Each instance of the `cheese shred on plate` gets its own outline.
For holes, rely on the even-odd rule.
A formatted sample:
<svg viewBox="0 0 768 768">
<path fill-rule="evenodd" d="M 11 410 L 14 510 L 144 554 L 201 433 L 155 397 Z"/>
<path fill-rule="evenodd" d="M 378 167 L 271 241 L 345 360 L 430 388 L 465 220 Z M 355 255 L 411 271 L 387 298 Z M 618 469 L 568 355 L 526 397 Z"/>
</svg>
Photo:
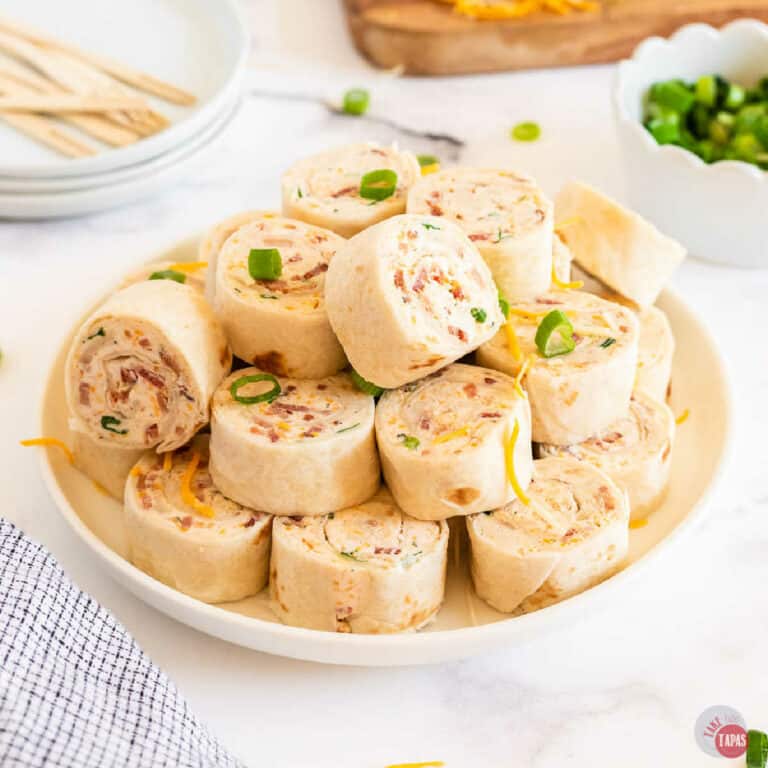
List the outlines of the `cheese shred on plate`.
<svg viewBox="0 0 768 768">
<path fill-rule="evenodd" d="M 582 288 L 584 284 L 583 281 L 578 280 L 574 281 L 566 282 L 561 281 L 558 277 L 554 266 L 553 265 L 551 279 L 553 284 L 558 288 L 562 290 L 577 290 Z"/>
<path fill-rule="evenodd" d="M 73 465 L 74 459 L 73 454 L 63 441 L 56 438 L 44 437 L 39 438 L 27 439 L 19 441 L 21 445 L 27 447 L 35 446 L 56 447 L 63 451 L 69 463 Z"/>
</svg>

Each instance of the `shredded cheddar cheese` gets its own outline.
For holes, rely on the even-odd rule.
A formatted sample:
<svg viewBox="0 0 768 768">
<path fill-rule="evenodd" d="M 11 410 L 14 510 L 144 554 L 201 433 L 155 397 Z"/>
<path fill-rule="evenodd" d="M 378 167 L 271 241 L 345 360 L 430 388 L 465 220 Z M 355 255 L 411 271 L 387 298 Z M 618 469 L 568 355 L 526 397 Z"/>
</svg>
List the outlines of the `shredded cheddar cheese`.
<svg viewBox="0 0 768 768">
<path fill-rule="evenodd" d="M 516 475 L 514 463 L 514 451 L 520 429 L 519 423 L 516 419 L 510 438 L 505 441 L 505 460 L 507 475 L 509 481 L 519 501 L 526 506 L 530 505 L 530 500 L 520 485 Z"/>
<path fill-rule="evenodd" d="M 514 307 L 509 307 L 509 314 L 530 320 L 536 320 L 542 318 L 548 314 L 547 312 L 536 312 Z"/>
<path fill-rule="evenodd" d="M 676 419 L 676 425 L 680 425 L 686 422 L 690 415 L 690 411 L 686 408 Z"/>
<path fill-rule="evenodd" d="M 639 529 L 644 527 L 648 524 L 648 520 L 644 518 L 645 519 L 641 519 L 630 521 L 629 526 L 630 529 Z"/>
<path fill-rule="evenodd" d="M 520 370 L 514 380 L 514 385 L 517 392 L 522 398 L 526 396 L 525 392 L 522 388 L 522 382 L 528 371 L 534 359 L 534 355 L 528 355 L 525 360 Z"/>
<path fill-rule="evenodd" d="M 430 761 L 426 762 L 412 763 L 395 764 L 384 767 L 386 768 L 440 768 L 446 764 L 442 761 Z"/>
<path fill-rule="evenodd" d="M 554 228 L 556 232 L 561 232 L 559 231 L 563 229 L 574 224 L 581 223 L 583 220 L 581 216 L 576 215 L 576 216 L 569 217 L 559 222 L 556 222 Z"/>
<path fill-rule="evenodd" d="M 204 261 L 193 261 L 189 262 L 181 262 L 172 264 L 168 267 L 171 270 L 189 273 L 195 272 L 208 267 L 208 262 Z"/>
<path fill-rule="evenodd" d="M 109 496 L 110 495 L 106 488 L 98 482 L 92 479 L 92 485 L 97 491 L 103 495 Z"/>
<path fill-rule="evenodd" d="M 577 290 L 583 287 L 583 281 L 562 282 L 557 276 L 555 268 L 553 265 L 551 276 L 552 283 L 558 288 L 562 290 Z"/>
<path fill-rule="evenodd" d="M 209 506 L 200 501 L 194 494 L 191 489 L 190 484 L 200 460 L 200 455 L 197 451 L 193 451 L 190 461 L 182 476 L 180 486 L 181 496 L 184 503 L 191 507 L 197 512 L 205 517 L 212 518 L 215 516 L 214 510 Z"/>
<path fill-rule="evenodd" d="M 70 465 L 74 463 L 74 458 L 71 451 L 64 442 L 56 438 L 44 437 L 39 438 L 27 439 L 19 441 L 21 445 L 26 447 L 35 446 L 56 447 L 63 451 Z"/>
<path fill-rule="evenodd" d="M 450 432 L 444 433 L 434 438 L 433 444 L 441 444 L 463 436 L 467 435 L 468 431 L 468 427 L 463 427 L 458 429 L 457 429 Z"/>
<path fill-rule="evenodd" d="M 505 326 L 508 350 L 512 356 L 516 361 L 520 360 L 522 356 L 515 330 L 511 320 L 507 320 Z"/>
<path fill-rule="evenodd" d="M 173 451 L 169 451 L 164 454 L 163 461 L 163 472 L 168 474 L 171 470 L 173 465 Z"/>
<path fill-rule="evenodd" d="M 138 465 L 136 465 L 131 469 L 129 474 L 134 477 L 140 476 L 142 473 L 141 467 Z"/>
<path fill-rule="evenodd" d="M 434 173 L 440 170 L 440 163 L 431 163 L 433 164 L 426 165 L 421 167 L 421 175 L 424 176 Z"/>
</svg>

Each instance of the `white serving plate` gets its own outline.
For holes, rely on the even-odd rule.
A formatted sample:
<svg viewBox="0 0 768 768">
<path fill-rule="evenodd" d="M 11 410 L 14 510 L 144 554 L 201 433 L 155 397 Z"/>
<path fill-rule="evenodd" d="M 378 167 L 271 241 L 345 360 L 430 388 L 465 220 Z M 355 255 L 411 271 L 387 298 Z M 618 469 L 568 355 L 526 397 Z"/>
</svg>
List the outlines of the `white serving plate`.
<svg viewBox="0 0 768 768">
<path fill-rule="evenodd" d="M 238 101 L 203 131 L 180 147 L 159 157 L 136 166 L 132 166 L 107 176 L 103 184 L 82 186 L 79 179 L 72 179 L 73 185 L 63 184 L 58 191 L 40 192 L 7 192 L 0 187 L 0 218 L 11 219 L 41 219 L 58 218 L 97 212 L 150 196 L 192 174 L 231 122 L 241 105 Z"/>
<path fill-rule="evenodd" d="M 62 515 L 107 573 L 142 600 L 179 621 L 224 640 L 272 654 L 326 663 L 380 666 L 432 663 L 473 655 L 497 647 L 518 644 L 588 614 L 592 607 L 621 597 L 623 586 L 688 530 L 702 511 L 722 470 L 727 453 L 731 419 L 730 391 L 723 364 L 711 337 L 684 302 L 672 292 L 665 291 L 658 304 L 667 313 L 676 337 L 693 343 L 678 343 L 673 368 L 672 406 L 677 413 L 689 407 L 691 416 L 678 431 L 668 498 L 644 528 L 630 531 L 630 550 L 625 570 L 582 594 L 530 614 L 511 617 L 495 612 L 473 594 L 466 564 L 466 546 L 461 519 L 452 521 L 446 601 L 435 622 L 421 632 L 379 636 L 340 634 L 283 626 L 271 615 L 266 593 L 235 603 L 212 606 L 183 595 L 139 571 L 123 558 L 125 548 L 118 503 L 97 489 L 90 480 L 69 465 L 57 449 L 40 452 L 44 480 Z M 69 343 L 79 318 L 75 318 L 50 369 L 41 405 L 40 434 L 69 440 L 64 400 L 63 367 Z M 155 259 L 195 260 L 197 251 L 197 239 L 183 243 Z"/>
<path fill-rule="evenodd" d="M 181 107 L 147 96 L 148 100 L 173 122 L 167 129 L 124 148 L 106 148 L 97 155 L 84 158 L 67 158 L 0 122 L 0 178 L 51 178 L 97 173 L 128 166 L 159 155 L 181 144 L 209 126 L 239 95 L 249 49 L 249 38 L 235 0 L 132 0 L 126 3 L 115 0 L 3 0 L 1 11 L 4 16 L 88 50 L 108 56 L 194 93 L 199 101 L 192 107 Z"/>
</svg>

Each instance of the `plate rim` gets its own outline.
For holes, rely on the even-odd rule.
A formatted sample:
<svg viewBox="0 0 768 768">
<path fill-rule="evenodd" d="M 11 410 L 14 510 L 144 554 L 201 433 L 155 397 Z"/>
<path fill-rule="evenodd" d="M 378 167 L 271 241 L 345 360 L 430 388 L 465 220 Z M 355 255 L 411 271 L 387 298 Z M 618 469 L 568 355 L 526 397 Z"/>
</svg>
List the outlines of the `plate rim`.
<svg viewBox="0 0 768 768">
<path fill-rule="evenodd" d="M 113 551 L 83 522 L 59 486 L 53 469 L 52 452 L 40 451 L 39 460 L 46 488 L 58 511 L 81 542 L 96 554 L 101 567 L 106 569 L 109 576 L 143 602 L 180 622 L 197 630 L 241 646 L 280 656 L 323 663 L 372 667 L 436 663 L 468 657 L 499 646 L 503 639 L 519 635 L 544 634 L 564 618 L 589 606 L 603 604 L 613 588 L 620 587 L 637 576 L 699 523 L 721 485 L 733 457 L 733 390 L 723 356 L 710 331 L 677 291 L 667 287 L 660 296 L 684 308 L 712 351 L 722 385 L 723 439 L 715 467 L 701 495 L 683 519 L 663 538 L 631 564 L 608 579 L 574 596 L 532 612 L 484 624 L 436 631 L 373 635 L 336 633 L 290 626 L 222 609 L 186 595 L 156 580 Z M 40 430 L 44 428 L 46 397 L 63 347 L 76 324 L 86 313 L 82 312 L 67 323 L 55 346 L 55 354 L 47 369 L 39 399 L 37 425 Z M 199 235 L 177 240 L 136 265 L 161 259 L 169 253 L 199 240 Z M 248 642 L 247 633 L 259 629 L 257 642 Z M 82 305 L 91 308 L 105 295 L 102 291 L 97 298 Z M 397 658 L 406 651 L 404 661 Z"/>
<path fill-rule="evenodd" d="M 50 165 L 0 165 L 0 178 L 9 180 L 46 179 L 58 179 L 103 174 L 151 160 L 180 145 L 204 131 L 227 107 L 231 101 L 236 100 L 244 80 L 250 49 L 250 39 L 244 12 L 235 0 L 204 0 L 211 13 L 216 5 L 216 12 L 229 19 L 235 32 L 239 38 L 238 52 L 231 69 L 219 89 L 195 111 L 170 125 L 162 131 L 124 147 L 110 148 L 97 155 L 81 158 L 72 158 L 52 173 Z"/>
</svg>

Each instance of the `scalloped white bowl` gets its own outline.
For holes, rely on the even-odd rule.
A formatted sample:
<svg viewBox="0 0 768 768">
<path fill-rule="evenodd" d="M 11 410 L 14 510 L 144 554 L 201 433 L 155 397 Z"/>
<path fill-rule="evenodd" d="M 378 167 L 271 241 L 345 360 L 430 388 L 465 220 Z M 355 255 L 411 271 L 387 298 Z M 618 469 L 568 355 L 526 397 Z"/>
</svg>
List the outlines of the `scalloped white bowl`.
<svg viewBox="0 0 768 768">
<path fill-rule="evenodd" d="M 751 85 L 768 73 L 768 25 L 752 20 L 738 20 L 718 30 L 702 23 L 684 26 L 668 39 L 653 37 L 643 42 L 634 52 L 632 58 L 619 63 L 613 94 L 613 107 L 626 170 L 628 195 L 631 206 L 654 223 L 659 229 L 682 242 L 693 256 L 732 266 L 768 267 L 768 238 L 764 229 L 768 214 L 768 173 L 748 163 L 729 160 L 707 165 L 694 154 L 676 146 L 658 145 L 642 124 L 644 97 L 653 82 L 678 77 L 691 81 L 702 75 L 717 73 L 744 85 Z"/>
</svg>

